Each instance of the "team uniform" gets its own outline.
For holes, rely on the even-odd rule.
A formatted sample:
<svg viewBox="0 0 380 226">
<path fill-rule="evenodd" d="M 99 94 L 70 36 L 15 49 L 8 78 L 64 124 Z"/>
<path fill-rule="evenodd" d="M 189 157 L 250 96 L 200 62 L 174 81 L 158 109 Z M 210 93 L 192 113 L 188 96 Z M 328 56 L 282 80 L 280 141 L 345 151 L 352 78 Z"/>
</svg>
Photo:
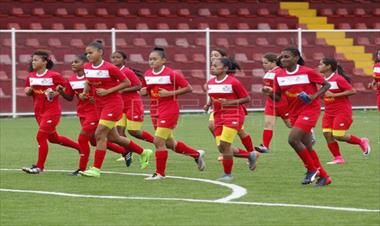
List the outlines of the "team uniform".
<svg viewBox="0 0 380 226">
<path fill-rule="evenodd" d="M 32 93 L 34 110 L 36 120 L 39 126 L 39 130 L 37 134 L 37 139 L 39 147 L 38 161 L 36 165 L 41 172 L 44 168 L 44 166 L 48 152 L 48 147 L 47 140 L 53 143 L 57 143 L 79 150 L 79 145 L 73 141 L 65 137 L 57 135 L 56 128 L 60 120 L 61 114 L 61 107 L 59 101 L 58 95 L 49 100 L 45 94 L 49 90 L 55 90 L 58 85 L 66 86 L 66 83 L 63 77 L 57 72 L 46 69 L 44 73 L 40 75 L 36 72 L 32 72 L 28 75 L 25 86 L 33 88 L 33 95 Z M 24 171 L 31 173 L 40 173 L 38 172 L 28 172 L 25 167 Z"/>
<path fill-rule="evenodd" d="M 144 119 L 144 108 L 141 96 L 139 94 L 137 90 L 132 92 L 122 92 L 122 96 L 124 104 L 123 115 L 122 119 L 116 124 L 119 126 L 127 127 L 127 130 L 140 130 Z M 131 82 L 131 87 L 141 85 L 141 82 L 134 72 L 130 69 L 124 66 L 123 65 L 120 69 L 126 76 Z"/>
<path fill-rule="evenodd" d="M 373 78 L 376 82 L 377 86 L 377 103 L 378 111 L 380 111 L 380 62 L 376 62 L 374 65 L 373 70 Z"/>
<path fill-rule="evenodd" d="M 285 96 L 281 96 L 281 100 L 277 102 L 273 101 L 272 98 L 268 97 L 266 98 L 264 114 L 267 115 L 280 117 L 284 119 L 287 119 L 289 114 L 288 111 L 288 104 L 287 100 Z M 277 67 L 264 74 L 263 81 L 264 86 L 273 87 L 276 71 L 281 70 L 281 68 Z"/>
</svg>

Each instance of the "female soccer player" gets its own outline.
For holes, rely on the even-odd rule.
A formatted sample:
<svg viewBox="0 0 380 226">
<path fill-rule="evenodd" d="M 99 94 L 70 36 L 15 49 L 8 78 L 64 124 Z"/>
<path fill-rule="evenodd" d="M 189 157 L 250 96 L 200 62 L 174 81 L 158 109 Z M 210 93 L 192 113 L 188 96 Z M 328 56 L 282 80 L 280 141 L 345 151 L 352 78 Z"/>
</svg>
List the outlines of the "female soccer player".
<svg viewBox="0 0 380 226">
<path fill-rule="evenodd" d="M 342 141 L 347 143 L 359 145 L 364 156 L 366 156 L 370 153 L 369 138 L 361 138 L 351 135 L 346 134 L 346 132 L 350 127 L 352 123 L 352 106 L 348 96 L 353 95 L 357 92 L 351 85 L 351 78 L 346 73 L 338 64 L 336 60 L 332 58 L 322 58 L 318 67 L 319 72 L 323 74 L 325 78 L 331 85 L 329 89 L 324 96 L 325 110 L 322 122 L 323 133 L 327 143 L 327 145 L 334 158 L 334 159 L 326 164 L 342 164 L 345 162 L 341 154 L 337 141 Z"/>
<path fill-rule="evenodd" d="M 377 107 L 379 112 L 380 110 L 380 49 L 378 49 L 375 56 L 375 62 L 373 68 L 373 81 L 369 84 L 369 88 L 376 88 L 377 86 Z"/>
<path fill-rule="evenodd" d="M 288 104 L 285 95 L 281 95 L 281 100 L 277 102 L 273 101 L 271 97 L 267 97 L 265 105 L 264 118 L 263 142 L 258 148 L 263 152 L 268 152 L 270 143 L 273 135 L 273 130 L 275 123 L 276 116 L 281 117 L 288 128 L 292 128 L 291 127 L 288 117 L 289 113 L 288 112 Z M 272 53 L 268 53 L 263 56 L 262 60 L 262 64 L 264 69 L 266 73 L 263 78 L 264 88 L 263 86 L 264 91 L 266 86 L 273 87 L 273 83 L 276 71 L 282 69 L 277 66 L 278 58 L 276 54 Z"/>
<path fill-rule="evenodd" d="M 312 143 L 311 129 L 316 125 L 320 112 L 320 105 L 319 96 L 328 90 L 330 85 L 322 76 L 310 68 L 303 66 L 304 62 L 298 49 L 294 48 L 286 48 L 281 53 L 280 59 L 282 69 L 276 72 L 273 89 L 267 86 L 263 91 L 269 96 L 273 96 L 276 101 L 280 100 L 282 95 L 286 96 L 289 106 L 289 117 L 292 127 L 288 139 L 289 143 L 304 163 L 304 166 L 308 169 L 302 184 L 309 184 L 313 182 L 319 174 L 319 178 L 316 184 L 317 187 L 330 184 L 332 181 L 320 163 L 317 153 L 313 150 Z M 323 86 L 318 90 L 317 85 Z"/>
<path fill-rule="evenodd" d="M 48 141 L 54 143 L 73 148 L 79 151 L 80 149 L 78 144 L 71 140 L 63 136 L 58 135 L 56 128 L 60 120 L 61 114 L 61 108 L 57 93 L 55 90 L 57 85 L 65 85 L 65 79 L 58 73 L 51 70 L 54 64 L 51 59 L 48 52 L 41 50 L 37 50 L 32 55 L 32 59 L 29 70 L 30 72 L 26 80 L 25 95 L 33 97 L 35 118 L 39 126 L 36 138 L 38 143 L 38 159 L 36 165 L 32 165 L 32 167 L 23 167 L 22 170 L 27 173 L 34 174 L 38 174 L 44 170 L 45 163 L 48 153 Z"/>
<path fill-rule="evenodd" d="M 192 88 L 182 75 L 173 71 L 173 70 L 165 65 L 166 61 L 166 55 L 164 49 L 155 47 L 149 56 L 149 65 L 151 69 L 145 72 L 143 83 L 144 88 L 141 91 L 142 95 L 149 95 L 151 100 L 150 107 L 150 111 L 153 125 L 155 129 L 155 135 L 154 144 L 156 148 L 155 157 L 156 155 L 156 172 L 149 177 L 145 178 L 147 180 L 159 180 L 165 178 L 165 173 L 166 163 L 168 156 L 167 147 L 178 153 L 188 155 L 194 158 L 200 171 L 205 170 L 205 163 L 203 157 L 205 153 L 203 150 L 196 150 L 188 146 L 183 142 L 175 140 L 173 136 L 173 130 L 176 126 L 179 116 L 179 106 L 177 100 L 177 95 L 182 95 L 186 93 L 191 92 Z"/>
<path fill-rule="evenodd" d="M 83 100 L 88 98 L 90 90 L 93 92 L 96 107 L 98 115 L 100 118 L 95 134 L 96 144 L 96 149 L 94 163 L 93 167 L 81 173 L 83 175 L 93 177 L 100 177 L 100 170 L 106 154 L 107 140 L 108 139 L 136 153 L 140 154 L 141 160 L 141 168 L 146 168 L 149 163 L 150 156 L 152 155 L 152 151 L 148 149 L 145 150 L 127 138 L 119 136 L 115 126 L 117 121 L 122 117 L 123 101 L 119 92 L 121 90 L 128 87 L 130 85 L 130 81 L 126 77 L 118 68 L 110 63 L 103 60 L 103 55 L 104 51 L 102 43 L 96 41 L 89 44 L 86 48 L 87 57 L 90 63 L 84 65 L 84 69 L 86 81 L 83 93 L 81 93 L 79 97 Z"/>
<path fill-rule="evenodd" d="M 250 152 L 254 149 L 252 140 L 250 134 L 246 132 L 244 128 L 241 128 L 238 133 L 242 143 L 248 152 Z M 228 56 L 225 50 L 218 48 L 216 48 L 211 51 L 210 58 L 211 64 L 214 60 L 218 59 L 223 58 L 229 57 Z M 214 136 L 214 114 L 212 111 L 210 114 L 208 127 L 213 136 Z M 204 110 L 207 112 L 213 103 L 210 101 L 204 106 Z M 234 152 L 235 157 L 238 157 L 242 154 L 236 153 Z M 222 155 L 217 159 L 220 161 L 222 160 Z M 243 104 L 242 107 L 244 107 L 245 113 L 246 111 L 245 107 Z M 231 70 L 236 70 L 233 68 L 231 68 Z M 232 77 L 235 74 L 231 74 Z"/>
<path fill-rule="evenodd" d="M 211 74 L 216 75 L 207 82 L 208 94 L 212 100 L 215 121 L 214 122 L 215 127 L 214 134 L 219 151 L 223 154 L 223 161 L 224 175 L 217 180 L 224 181 L 231 181 L 233 178 L 231 173 L 232 171 L 234 150 L 231 146 L 235 137 L 241 129 L 244 123 L 245 114 L 246 114 L 243 104 L 250 102 L 250 97 L 248 93 L 239 81 L 232 74 L 236 72 L 229 68 L 238 68 L 235 62 L 227 58 L 221 58 L 213 61 L 211 67 Z M 246 151 L 249 162 L 249 168 L 253 171 L 256 167 L 256 160 L 259 154 L 255 151 L 249 152 Z"/>
<path fill-rule="evenodd" d="M 84 75 L 84 64 L 88 62 L 86 55 L 79 55 L 72 61 L 72 69 L 75 74 L 71 76 L 68 80 L 68 85 L 64 87 L 60 85 L 57 86 L 57 90 L 66 100 L 71 101 L 73 100 L 74 96 L 78 96 L 77 109 L 77 114 L 79 118 L 82 129 L 78 137 L 78 141 L 80 148 L 80 157 L 79 166 L 78 170 L 74 171 L 71 175 L 76 176 L 80 176 L 80 172 L 86 169 L 89 157 L 90 151 L 89 143 L 96 147 L 95 132 L 98 124 L 99 118 L 96 111 L 95 102 L 93 96 L 89 96 L 89 98 L 85 100 L 81 100 L 78 95 L 82 93 L 85 85 L 86 79 Z M 107 148 L 117 153 L 124 154 L 126 149 L 108 141 L 107 144 Z"/>
</svg>

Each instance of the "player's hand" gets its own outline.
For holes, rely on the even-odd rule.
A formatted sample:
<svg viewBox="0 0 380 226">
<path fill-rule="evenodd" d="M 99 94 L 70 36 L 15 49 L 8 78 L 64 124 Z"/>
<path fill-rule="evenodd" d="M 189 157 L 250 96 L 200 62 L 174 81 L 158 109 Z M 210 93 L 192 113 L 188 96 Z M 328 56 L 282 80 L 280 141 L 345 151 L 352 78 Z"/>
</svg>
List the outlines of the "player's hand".
<svg viewBox="0 0 380 226">
<path fill-rule="evenodd" d="M 233 105 L 233 102 L 230 100 L 228 100 L 224 98 L 219 98 L 218 100 L 222 106 L 228 106 Z"/>
<path fill-rule="evenodd" d="M 312 102 L 312 98 L 305 92 L 303 91 L 299 93 L 297 97 L 302 101 L 307 104 L 311 103 Z"/>
<path fill-rule="evenodd" d="M 263 86 L 262 90 L 263 94 L 264 94 L 268 96 L 272 95 L 273 93 L 273 88 L 269 86 Z"/>
<path fill-rule="evenodd" d="M 81 99 L 83 101 L 87 100 L 88 98 L 88 94 L 84 93 L 80 93 L 78 96 L 80 100 Z"/>
<path fill-rule="evenodd" d="M 88 98 L 90 103 L 93 104 L 95 104 L 95 100 L 93 96 L 91 96 Z"/>
<path fill-rule="evenodd" d="M 33 92 L 33 88 L 31 87 L 26 87 L 25 86 L 24 91 L 27 96 L 30 96 Z"/>
<path fill-rule="evenodd" d="M 99 88 L 97 89 L 96 90 L 96 94 L 99 96 L 105 96 L 109 94 L 108 90 L 107 89 Z"/>
<path fill-rule="evenodd" d="M 209 103 L 208 105 L 207 103 L 206 105 L 204 105 L 203 109 L 205 112 L 209 112 L 208 111 L 210 107 Z"/>
<path fill-rule="evenodd" d="M 161 97 L 166 97 L 173 96 L 173 92 L 171 91 L 169 91 L 165 89 L 160 88 L 158 92 L 160 98 Z"/>
<path fill-rule="evenodd" d="M 61 94 L 64 93 L 65 87 L 61 85 L 57 85 L 56 87 L 56 91 Z"/>
<path fill-rule="evenodd" d="M 148 94 L 147 89 L 147 87 L 144 87 L 140 89 L 140 95 L 142 96 L 146 96 Z"/>
<path fill-rule="evenodd" d="M 324 97 L 335 97 L 335 94 L 329 91 L 326 91 L 324 95 L 326 96 Z"/>
</svg>

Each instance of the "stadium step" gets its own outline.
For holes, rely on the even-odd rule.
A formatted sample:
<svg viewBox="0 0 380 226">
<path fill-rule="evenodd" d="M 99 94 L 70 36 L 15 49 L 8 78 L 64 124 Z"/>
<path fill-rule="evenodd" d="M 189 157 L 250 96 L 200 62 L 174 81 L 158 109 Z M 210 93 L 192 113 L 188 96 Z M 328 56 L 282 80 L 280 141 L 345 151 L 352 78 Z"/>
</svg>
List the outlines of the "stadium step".
<svg viewBox="0 0 380 226">
<path fill-rule="evenodd" d="M 343 54 L 346 59 L 354 61 L 356 68 L 362 68 L 365 74 L 370 76 L 372 73 L 372 55 L 365 52 L 365 47 L 362 45 L 354 45 L 353 39 L 347 37 L 345 32 L 316 32 L 318 38 L 326 39 L 325 40 L 327 44 L 335 47 L 337 53 Z M 327 17 L 321 16 L 317 16 L 316 10 L 310 8 L 309 2 L 280 2 L 280 8 L 289 11 L 289 15 L 298 17 L 300 24 L 304 24 L 309 29 L 322 29 L 333 30 L 335 25 L 327 22 Z"/>
</svg>

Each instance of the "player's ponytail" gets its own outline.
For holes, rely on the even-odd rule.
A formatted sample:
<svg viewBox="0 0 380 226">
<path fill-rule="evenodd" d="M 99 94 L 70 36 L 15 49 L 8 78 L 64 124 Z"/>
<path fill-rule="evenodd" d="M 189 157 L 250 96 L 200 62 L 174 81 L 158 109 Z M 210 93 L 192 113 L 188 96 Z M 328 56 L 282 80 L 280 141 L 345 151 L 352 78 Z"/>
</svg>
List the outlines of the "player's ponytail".
<svg viewBox="0 0 380 226">
<path fill-rule="evenodd" d="M 46 68 L 49 69 L 49 70 L 53 68 L 54 64 L 54 63 L 51 58 L 49 51 L 45 50 L 36 50 L 32 55 L 32 59 L 35 54 L 36 55 L 42 58 L 42 60 L 47 61 Z M 32 64 L 32 60 L 30 62 L 28 71 L 30 72 L 34 71 Z"/>
<path fill-rule="evenodd" d="M 323 58 L 322 60 L 323 64 L 328 65 L 330 65 L 331 69 L 331 71 L 336 72 L 341 76 L 347 81 L 350 83 L 352 82 L 352 80 L 351 78 L 338 63 L 335 58 Z"/>
<path fill-rule="evenodd" d="M 160 47 L 156 47 L 151 51 L 153 52 L 157 52 L 160 56 L 162 58 L 166 58 L 166 54 L 164 49 Z"/>
<path fill-rule="evenodd" d="M 282 51 L 287 51 L 291 52 L 293 56 L 298 56 L 299 58 L 297 62 L 298 65 L 303 65 L 305 64 L 304 60 L 301 55 L 300 51 L 296 48 L 294 48 L 290 47 L 285 49 Z"/>
</svg>

